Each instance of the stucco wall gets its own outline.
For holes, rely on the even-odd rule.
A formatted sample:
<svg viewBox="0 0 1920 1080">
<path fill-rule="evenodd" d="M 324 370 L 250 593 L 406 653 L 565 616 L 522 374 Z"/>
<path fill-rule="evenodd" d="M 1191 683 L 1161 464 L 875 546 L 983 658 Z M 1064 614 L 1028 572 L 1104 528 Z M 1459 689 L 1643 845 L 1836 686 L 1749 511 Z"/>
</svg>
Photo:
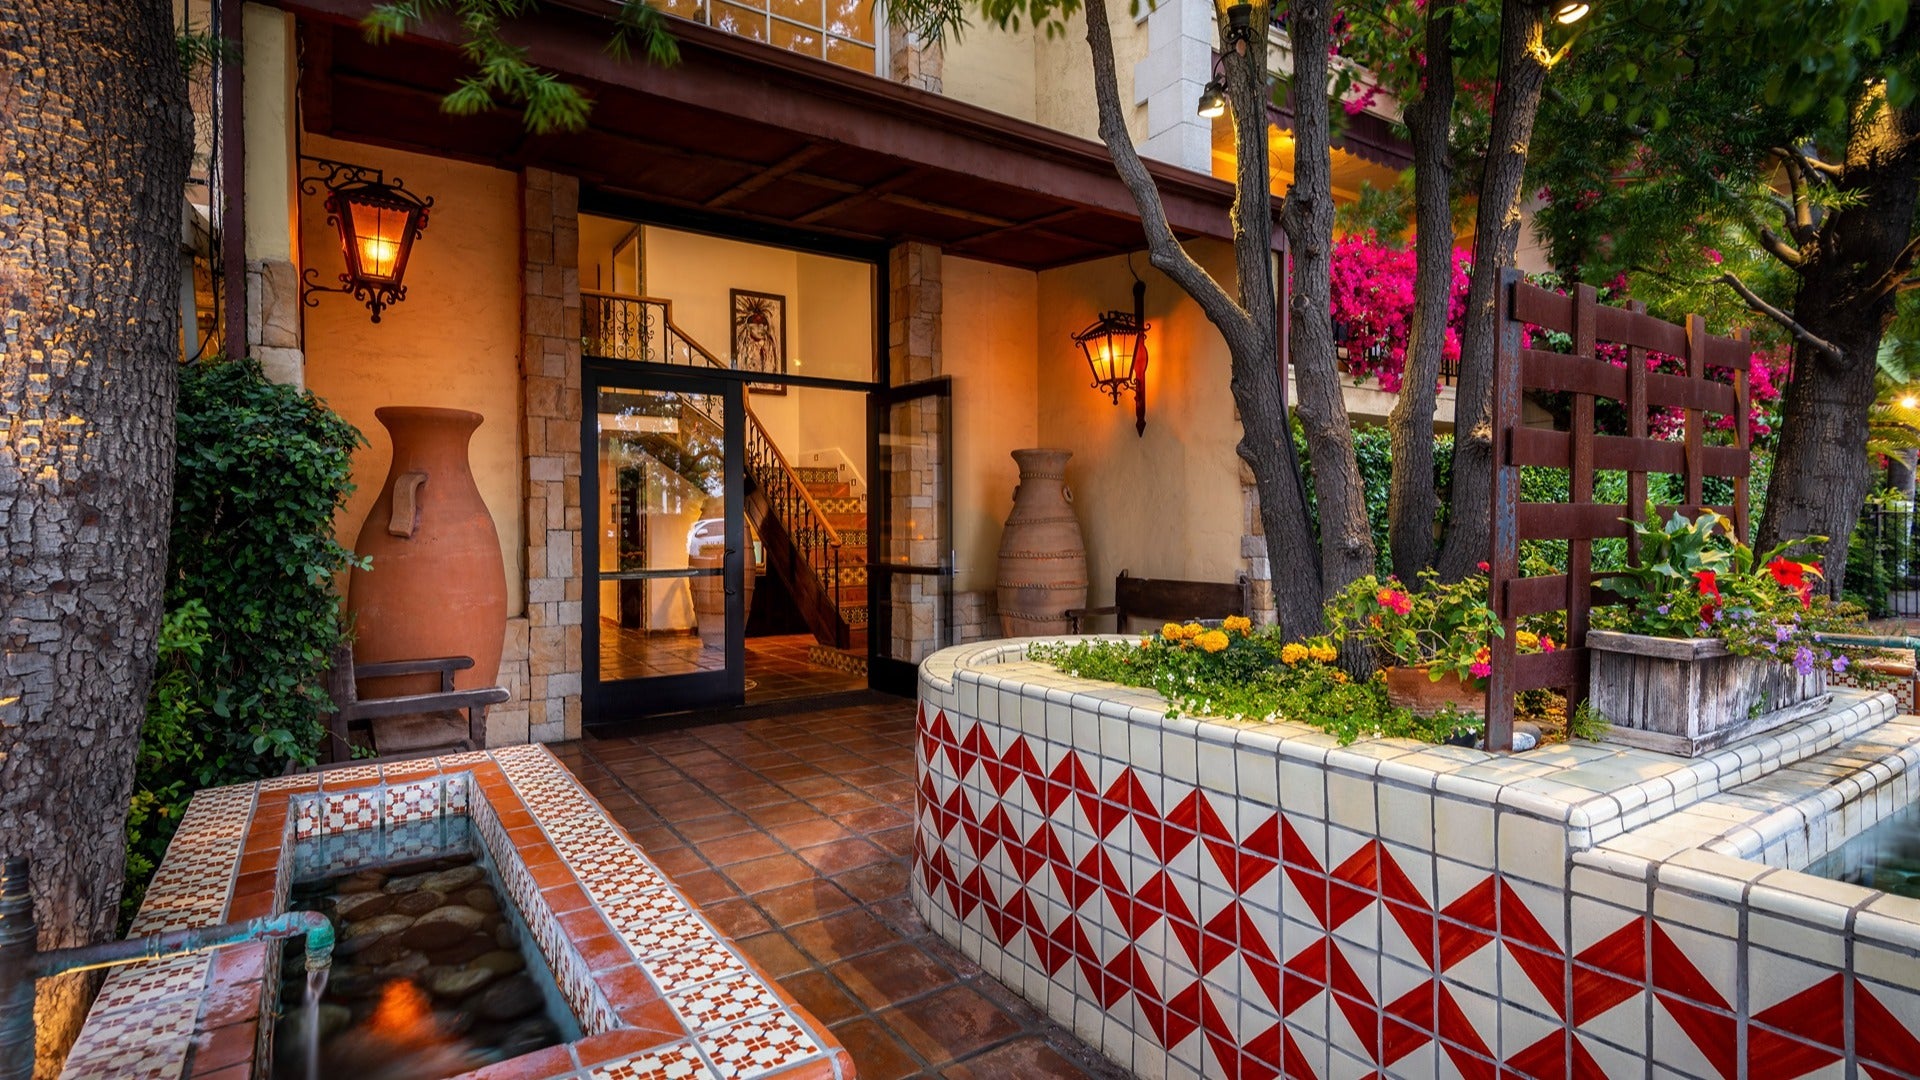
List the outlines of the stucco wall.
<svg viewBox="0 0 1920 1080">
<path fill-rule="evenodd" d="M 412 191 L 435 199 L 427 228 L 412 250 L 406 276 L 408 299 L 387 309 L 376 325 L 363 305 L 344 295 L 324 295 L 305 313 L 306 385 L 363 433 L 370 444 L 354 454 L 355 491 L 337 521 L 340 539 L 350 545 L 385 480 L 392 446 L 373 410 L 390 404 L 468 408 L 486 418 L 471 441 L 470 459 L 479 489 L 494 519 L 507 569 L 508 613 L 519 614 L 524 606 L 520 407 L 521 264 L 518 180 L 513 172 L 306 135 L 302 152 L 379 168 L 404 178 Z M 301 196 L 301 230 L 306 263 L 322 281 L 334 281 L 341 269 L 339 243 L 318 196 Z"/>
<path fill-rule="evenodd" d="M 942 75 L 942 92 L 948 96 L 1024 120 L 1036 120 L 1036 36 L 1030 27 L 1007 32 L 982 22 L 970 27 L 959 40 L 946 42 Z"/>
<path fill-rule="evenodd" d="M 953 378 L 953 542 L 956 553 L 956 591 L 993 589 L 997 575 L 997 555 L 1002 526 L 1010 510 L 1018 473 L 1009 451 L 1039 445 L 1036 399 L 1040 387 L 1035 352 L 1039 324 L 1038 277 L 1034 272 L 950 256 L 942 258 L 943 292 L 942 348 L 945 373 Z"/>
<path fill-rule="evenodd" d="M 1110 603 L 1114 578 L 1122 568 L 1140 576 L 1231 581 L 1241 569 L 1242 500 L 1236 444 L 1240 435 L 1230 391 L 1230 364 L 1224 340 L 1185 294 L 1136 256 L 1133 263 L 1147 283 L 1146 316 L 1150 324 L 1147 426 L 1143 437 L 1135 434 L 1132 396 L 1124 394 L 1118 406 L 1091 388 L 1087 364 L 1069 338 L 1105 309 L 1130 307 L 1132 280 L 1125 259 L 1106 259 L 1038 274 L 1038 444 L 1073 450 L 1067 471 L 1088 548 L 1092 604 Z M 1226 243 L 1195 243 L 1189 250 L 1222 282 L 1233 281 L 1232 250 Z"/>
<path fill-rule="evenodd" d="M 1085 12 L 1077 11 L 1067 22 L 1063 33 L 1054 36 L 1036 35 L 1034 41 L 1036 107 L 1033 119 L 1046 126 L 1089 139 L 1099 139 L 1090 52 L 1085 37 Z M 1134 105 L 1134 71 L 1149 49 L 1146 23 L 1137 21 L 1124 4 L 1111 6 L 1109 13 L 1115 51 L 1115 63 L 1118 86 L 1131 137 L 1137 143 L 1145 138 L 1147 125 L 1146 107 Z"/>
</svg>

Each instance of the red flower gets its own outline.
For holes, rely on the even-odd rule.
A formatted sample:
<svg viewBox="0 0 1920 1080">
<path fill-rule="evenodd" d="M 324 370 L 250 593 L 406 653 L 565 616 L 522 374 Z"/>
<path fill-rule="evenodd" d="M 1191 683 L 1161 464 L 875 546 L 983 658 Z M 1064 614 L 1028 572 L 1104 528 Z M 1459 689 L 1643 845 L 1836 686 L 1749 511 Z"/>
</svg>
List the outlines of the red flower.
<svg viewBox="0 0 1920 1080">
<path fill-rule="evenodd" d="M 1782 558 L 1776 558 L 1767 565 L 1767 569 L 1778 584 L 1784 589 L 1794 592 L 1799 596 L 1804 607 L 1810 607 L 1812 584 L 1805 578 L 1808 565 Z"/>
<path fill-rule="evenodd" d="M 1488 561 L 1482 560 L 1477 565 L 1480 572 L 1488 572 L 1490 569 L 1490 565 Z"/>
<path fill-rule="evenodd" d="M 1700 570 L 1694 572 L 1699 593 L 1716 601 L 1720 600 L 1720 594 L 1717 587 L 1717 577 L 1715 572 L 1711 570 Z"/>
</svg>

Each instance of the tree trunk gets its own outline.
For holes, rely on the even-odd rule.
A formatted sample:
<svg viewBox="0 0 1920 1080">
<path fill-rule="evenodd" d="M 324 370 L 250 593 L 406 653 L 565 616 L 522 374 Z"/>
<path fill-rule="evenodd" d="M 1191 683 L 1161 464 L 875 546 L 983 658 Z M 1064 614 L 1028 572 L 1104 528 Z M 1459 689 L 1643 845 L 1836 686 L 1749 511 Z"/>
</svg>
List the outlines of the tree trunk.
<svg viewBox="0 0 1920 1080">
<path fill-rule="evenodd" d="M 1290 4 L 1287 27 L 1293 49 L 1295 124 L 1294 177 L 1286 196 L 1285 227 L 1294 264 L 1290 348 L 1301 421 L 1314 474 L 1320 527 L 1322 598 L 1331 596 L 1354 579 L 1374 572 L 1375 554 L 1350 423 L 1344 404 L 1332 330 L 1330 273 L 1333 224 L 1328 79 L 1328 55 L 1332 0 L 1295 0 Z M 1258 151 L 1265 168 L 1265 140 Z M 1241 156 L 1256 152 L 1243 146 Z"/>
<path fill-rule="evenodd" d="M 1547 73 L 1544 39 L 1545 5 L 1537 0 L 1503 0 L 1501 23 L 1501 50 L 1487 155 L 1479 191 L 1473 261 L 1462 332 L 1448 531 L 1437 566 L 1442 579 L 1452 581 L 1467 577 L 1489 556 L 1491 539 L 1491 444 L 1493 371 L 1497 358 L 1496 293 L 1501 271 L 1514 264 L 1522 221 L 1520 201 L 1529 144 Z"/>
<path fill-rule="evenodd" d="M 42 948 L 75 945 L 112 935 L 122 889 L 125 823 L 137 744 L 154 656 L 171 504 L 181 208 L 190 144 L 185 84 L 175 44 L 172 5 L 164 0 L 0 0 L 0 172 L 8 175 L 0 236 L 0 448 L 0 531 L 7 553 L 0 576 L 0 856 L 28 855 Z M 55 1076 L 87 1008 L 92 982 L 84 975 L 42 981 L 36 1010 L 41 1051 L 36 1076 Z"/>
<path fill-rule="evenodd" d="M 1389 537 L 1394 573 L 1409 583 L 1433 562 L 1438 496 L 1434 484 L 1433 419 L 1452 288 L 1451 166 L 1449 140 L 1454 98 L 1452 46 L 1453 0 L 1432 0 L 1427 9 L 1423 50 L 1425 63 L 1422 92 L 1405 110 L 1414 150 L 1416 230 L 1415 302 L 1402 387 L 1388 420 L 1392 468 L 1389 493 Z"/>
<path fill-rule="evenodd" d="M 1253 473 L 1271 566 L 1277 571 L 1313 559 L 1313 538 L 1280 388 L 1277 318 L 1271 244 L 1272 191 L 1267 170 L 1266 110 L 1269 88 L 1264 62 L 1265 20 L 1257 8 L 1251 29 L 1253 49 L 1230 52 L 1224 64 L 1229 97 L 1235 112 L 1235 136 L 1239 154 L 1233 217 L 1240 301 L 1236 302 L 1180 245 L 1170 228 L 1156 187 L 1127 132 L 1117 84 L 1111 29 L 1104 0 L 1087 0 L 1086 16 L 1101 137 L 1139 210 L 1151 262 L 1191 296 L 1227 342 L 1231 359 L 1233 392 L 1244 429 L 1238 452 Z M 1292 637 L 1316 634 L 1322 625 L 1322 598 L 1317 574 L 1275 572 L 1271 578 L 1279 621 Z"/>
<path fill-rule="evenodd" d="M 1791 380 L 1786 390 L 1780 439 L 1755 548 L 1763 550 L 1786 538 L 1826 536 L 1820 551 L 1828 592 L 1837 596 L 1844 581 L 1848 539 L 1857 521 L 1871 477 L 1865 455 L 1880 340 L 1894 318 L 1896 293 L 1888 286 L 1889 274 L 1897 282 L 1915 223 L 1916 198 L 1920 198 L 1920 102 L 1895 110 L 1870 96 L 1851 125 L 1838 189 L 1858 202 L 1830 214 L 1815 245 L 1806 246 L 1793 308 L 1794 321 L 1840 350 L 1838 358 L 1799 339 L 1795 342 Z"/>
</svg>

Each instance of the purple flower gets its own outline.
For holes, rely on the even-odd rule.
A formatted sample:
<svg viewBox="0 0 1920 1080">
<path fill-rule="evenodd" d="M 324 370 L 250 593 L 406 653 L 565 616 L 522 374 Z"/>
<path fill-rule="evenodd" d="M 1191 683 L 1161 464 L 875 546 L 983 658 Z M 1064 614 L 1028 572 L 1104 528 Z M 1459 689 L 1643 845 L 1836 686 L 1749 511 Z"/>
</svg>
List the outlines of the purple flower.
<svg viewBox="0 0 1920 1080">
<path fill-rule="evenodd" d="M 1657 607 L 1657 612 L 1662 615 L 1670 614 L 1670 605 L 1662 604 Z"/>
<path fill-rule="evenodd" d="M 1774 629 L 1776 642 L 1784 643 L 1788 641 L 1793 632 L 1793 627 L 1783 624 L 1775 624 Z"/>
<path fill-rule="evenodd" d="M 1832 671 L 1836 674 L 1844 673 L 1847 669 L 1850 663 L 1849 658 L 1845 655 L 1838 655 L 1833 658 L 1831 665 Z"/>
<path fill-rule="evenodd" d="M 1698 630 L 1704 636 L 1710 634 L 1711 630 L 1710 624 L 1704 620 L 1699 623 Z"/>
<path fill-rule="evenodd" d="M 1793 665 L 1797 673 L 1804 677 L 1812 674 L 1815 666 L 1815 658 L 1811 649 L 1803 645 L 1798 648 L 1793 659 Z"/>
</svg>

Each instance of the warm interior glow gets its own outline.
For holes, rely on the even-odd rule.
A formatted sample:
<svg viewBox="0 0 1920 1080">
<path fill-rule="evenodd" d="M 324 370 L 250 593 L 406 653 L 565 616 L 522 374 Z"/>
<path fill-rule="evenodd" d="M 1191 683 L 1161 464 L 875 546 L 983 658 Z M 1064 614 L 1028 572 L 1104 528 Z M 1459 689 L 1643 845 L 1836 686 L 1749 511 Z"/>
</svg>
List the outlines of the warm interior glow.
<svg viewBox="0 0 1920 1080">
<path fill-rule="evenodd" d="M 389 282 L 394 276 L 409 215 L 404 209 L 355 204 L 353 217 L 362 277 Z"/>
<path fill-rule="evenodd" d="M 1113 338 L 1103 338 L 1090 352 L 1094 376 L 1097 381 L 1104 383 L 1119 378 L 1130 378 L 1131 356 L 1127 360 L 1129 367 L 1126 373 L 1116 373 L 1115 354 Z"/>
<path fill-rule="evenodd" d="M 1587 16 L 1591 10 L 1591 4 L 1575 0 L 1559 4 L 1555 12 L 1555 20 L 1562 25 L 1570 25 L 1579 21 Z"/>
</svg>

